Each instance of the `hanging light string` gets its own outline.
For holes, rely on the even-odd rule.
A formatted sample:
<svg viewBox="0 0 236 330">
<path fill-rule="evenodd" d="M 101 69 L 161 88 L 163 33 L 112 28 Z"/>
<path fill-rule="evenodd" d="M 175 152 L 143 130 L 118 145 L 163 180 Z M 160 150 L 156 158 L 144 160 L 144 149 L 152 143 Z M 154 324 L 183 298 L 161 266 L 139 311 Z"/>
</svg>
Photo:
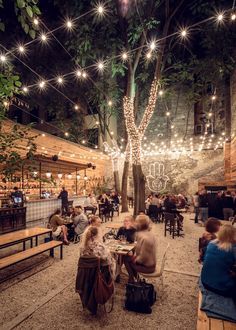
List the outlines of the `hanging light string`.
<svg viewBox="0 0 236 330">
<path fill-rule="evenodd" d="M 184 29 L 180 29 L 180 30 L 172 33 L 165 37 L 157 39 L 154 43 L 158 43 L 164 40 L 174 36 L 180 36 L 181 38 L 185 38 L 188 36 L 190 29 L 203 24 L 207 22 L 212 20 L 216 20 L 219 23 L 223 21 L 226 13 L 232 9 L 228 10 L 198 22 Z M 93 68 L 99 69 L 100 71 L 104 70 L 105 66 L 108 62 L 113 60 L 116 59 L 122 59 L 124 56 L 124 52 L 123 54 L 115 55 L 103 61 L 100 61 L 96 63 L 83 68 L 79 68 L 83 70 L 83 72 L 79 73 L 74 70 L 61 76 L 61 78 L 64 78 L 68 76 L 73 75 L 77 73 L 83 78 L 86 78 L 87 74 L 83 77 L 83 75 L 88 69 Z M 145 44 L 145 45 L 137 47 L 133 49 L 126 52 L 125 53 L 127 59 L 132 53 L 138 51 L 136 50 L 142 49 L 148 47 L 148 45 Z M 0 60 L 1 62 L 1 58 L 4 58 L 3 63 L 6 59 L 6 54 L 11 54 L 11 51 L 7 50 L 7 53 L 2 55 L 1 54 Z M 53 30 L 49 30 L 48 34 L 49 33 L 53 35 L 55 31 L 56 31 L 64 26 L 64 25 L 61 26 Z M 44 82 L 49 82 L 59 79 L 57 78 L 52 78 L 47 80 Z M 68 54 L 68 52 L 55 36 L 54 37 L 60 44 L 65 50 Z M 36 83 L 28 86 L 28 88 L 33 87 L 39 85 Z M 92 12 L 93 10 L 89 11 Z"/>
</svg>

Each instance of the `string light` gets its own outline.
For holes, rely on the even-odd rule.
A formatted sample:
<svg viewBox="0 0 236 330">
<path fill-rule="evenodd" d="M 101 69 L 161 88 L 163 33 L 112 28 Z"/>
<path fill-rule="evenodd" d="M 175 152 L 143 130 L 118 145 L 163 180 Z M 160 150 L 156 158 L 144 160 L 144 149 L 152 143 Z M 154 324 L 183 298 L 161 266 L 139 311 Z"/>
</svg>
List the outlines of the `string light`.
<svg viewBox="0 0 236 330">
<path fill-rule="evenodd" d="M 109 102 L 108 100 L 108 105 L 111 106 L 113 105 L 111 104 L 113 104 L 111 100 Z"/>
<path fill-rule="evenodd" d="M 70 135 L 68 134 L 70 133 L 66 132 L 63 134 L 67 137 Z"/>
<path fill-rule="evenodd" d="M 95 124 L 98 125 L 99 125 L 99 121 L 96 121 Z"/>
<path fill-rule="evenodd" d="M 86 78 L 87 77 L 87 73 L 85 72 L 83 72 L 82 75 L 83 78 Z"/>
<path fill-rule="evenodd" d="M 96 11 L 99 16 L 104 16 L 105 12 L 105 8 L 104 5 L 99 3 L 95 8 Z"/>
<path fill-rule="evenodd" d="M 74 108 L 76 110 L 80 109 L 79 108 L 78 105 L 75 105 Z"/>
<path fill-rule="evenodd" d="M 189 32 L 185 29 L 183 29 L 180 31 L 180 35 L 182 38 L 186 38 L 188 33 Z"/>
<path fill-rule="evenodd" d="M 224 13 L 222 12 L 223 13 L 219 13 L 217 16 L 217 20 L 218 22 L 222 22 L 224 19 Z"/>
<path fill-rule="evenodd" d="M 77 70 L 76 73 L 77 77 L 81 78 L 80 77 L 82 76 L 82 72 L 79 70 Z"/>
<path fill-rule="evenodd" d="M 44 43 L 47 39 L 47 38 L 46 34 L 41 34 L 41 39 Z"/>
<path fill-rule="evenodd" d="M 66 27 L 69 29 L 72 29 L 73 28 L 73 24 L 72 21 L 68 20 L 66 23 Z"/>
<path fill-rule="evenodd" d="M 25 86 L 22 88 L 23 92 L 27 93 L 28 92 L 28 88 Z"/>
<path fill-rule="evenodd" d="M 97 66 L 98 70 L 102 72 L 104 69 L 104 65 L 105 67 L 104 62 L 100 61 L 97 63 Z"/>
<path fill-rule="evenodd" d="M 41 81 L 40 83 L 39 81 L 39 86 L 41 89 L 45 88 L 45 83 L 46 85 L 45 81 Z"/>
<path fill-rule="evenodd" d="M 151 59 L 152 54 L 150 53 L 152 52 L 148 52 L 146 55 L 147 59 Z"/>
<path fill-rule="evenodd" d="M 36 18 L 34 18 L 33 23 L 34 25 L 38 26 L 39 24 L 39 20 Z"/>
<path fill-rule="evenodd" d="M 58 178 L 61 179 L 62 179 L 63 174 L 62 173 L 58 173 Z"/>
<path fill-rule="evenodd" d="M 19 45 L 18 49 L 21 54 L 22 52 L 22 55 L 25 51 L 25 49 L 23 45 Z"/>
<path fill-rule="evenodd" d="M 156 46 L 156 42 L 154 41 L 153 40 L 150 44 L 150 47 L 151 51 L 155 50 Z"/>
<path fill-rule="evenodd" d="M 231 16 L 231 20 L 234 20 L 232 21 L 236 20 L 236 14 L 232 14 Z"/>
<path fill-rule="evenodd" d="M 124 61 L 128 59 L 128 55 L 125 51 L 124 54 L 123 52 L 121 56 Z"/>
<path fill-rule="evenodd" d="M 61 77 L 59 77 L 58 76 L 57 81 L 59 84 L 63 84 L 63 78 Z"/>
<path fill-rule="evenodd" d="M 82 144 L 85 144 L 87 142 L 84 140 L 82 140 Z"/>
<path fill-rule="evenodd" d="M 6 62 L 6 56 L 4 55 L 0 55 L 0 61 L 2 62 Z"/>
<path fill-rule="evenodd" d="M 213 95 L 212 98 L 213 102 L 216 98 L 216 95 Z"/>
<path fill-rule="evenodd" d="M 159 96 L 163 96 L 164 92 L 165 91 L 161 90 L 158 92 Z"/>
<path fill-rule="evenodd" d="M 166 116 L 169 117 L 170 116 L 170 112 L 166 112 Z"/>
</svg>

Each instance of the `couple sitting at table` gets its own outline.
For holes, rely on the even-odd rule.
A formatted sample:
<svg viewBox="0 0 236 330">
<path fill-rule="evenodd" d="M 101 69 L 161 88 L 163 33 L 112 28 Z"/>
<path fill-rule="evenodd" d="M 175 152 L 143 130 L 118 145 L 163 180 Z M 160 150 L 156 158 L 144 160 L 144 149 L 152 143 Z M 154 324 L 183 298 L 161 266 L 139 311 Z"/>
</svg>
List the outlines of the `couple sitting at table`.
<svg viewBox="0 0 236 330">
<path fill-rule="evenodd" d="M 136 219 L 135 224 L 137 232 L 135 236 L 136 242 L 135 252 L 124 257 L 124 263 L 129 275 L 129 282 L 133 282 L 137 276 L 138 272 L 147 273 L 151 273 L 155 271 L 156 263 L 156 240 L 154 234 L 150 230 L 150 221 L 147 215 L 139 215 Z M 85 229 L 82 239 L 81 249 L 80 250 L 81 256 L 91 255 L 105 259 L 114 270 L 114 259 L 110 257 L 111 255 L 107 246 L 103 242 L 100 228 L 101 220 L 98 216 L 93 216 L 91 225 Z M 129 217 L 125 219 L 125 226 L 121 228 L 121 232 L 126 235 L 128 241 L 134 241 L 133 237 L 135 232 L 135 228 L 130 226 L 131 219 Z"/>
</svg>

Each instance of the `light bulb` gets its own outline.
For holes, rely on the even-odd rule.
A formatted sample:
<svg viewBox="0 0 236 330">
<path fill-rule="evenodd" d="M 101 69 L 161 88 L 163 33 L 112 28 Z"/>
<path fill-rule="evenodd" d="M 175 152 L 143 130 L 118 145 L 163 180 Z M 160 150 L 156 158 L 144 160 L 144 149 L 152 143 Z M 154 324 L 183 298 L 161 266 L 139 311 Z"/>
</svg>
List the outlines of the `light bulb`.
<svg viewBox="0 0 236 330">
<path fill-rule="evenodd" d="M 21 89 L 26 93 L 28 92 L 28 88 L 25 86 Z"/>
<path fill-rule="evenodd" d="M 187 36 L 187 30 L 185 29 L 184 28 L 181 32 L 181 37 L 183 37 L 183 38 Z"/>
<path fill-rule="evenodd" d="M 66 132 L 63 134 L 67 137 L 70 135 L 68 134 L 70 133 Z"/>
<path fill-rule="evenodd" d="M 84 140 L 82 140 L 82 144 L 85 144 L 86 141 Z"/>
<path fill-rule="evenodd" d="M 45 81 L 41 81 L 39 84 L 39 86 L 42 90 L 45 86 Z"/>
<path fill-rule="evenodd" d="M 83 78 L 86 78 L 87 77 L 87 73 L 85 72 L 83 72 L 82 75 Z"/>
<path fill-rule="evenodd" d="M 36 27 L 39 23 L 39 21 L 36 17 L 33 21 L 34 25 L 36 25 Z"/>
<path fill-rule="evenodd" d="M 97 7 L 97 11 L 99 15 L 105 14 L 104 13 L 104 7 L 102 5 L 98 5 Z"/>
<path fill-rule="evenodd" d="M 79 70 L 77 70 L 76 74 L 79 78 L 80 77 L 82 76 L 82 72 Z"/>
<path fill-rule="evenodd" d="M 47 38 L 46 34 L 42 34 L 41 37 L 41 39 L 43 42 L 47 40 Z"/>
<path fill-rule="evenodd" d="M 221 13 L 217 16 L 217 20 L 220 22 L 223 21 L 224 17 L 225 16 Z"/>
<path fill-rule="evenodd" d="M 72 179 L 72 174 L 68 174 L 68 179 Z"/>
<path fill-rule="evenodd" d="M 212 98 L 212 100 L 215 100 L 216 99 L 216 95 L 213 95 Z"/>
<path fill-rule="evenodd" d="M 84 179 L 86 182 L 88 179 L 88 178 L 85 174 Z"/>
<path fill-rule="evenodd" d="M 151 50 L 155 50 L 156 46 L 156 44 L 154 40 L 152 43 L 151 41 L 150 48 Z"/>
<path fill-rule="evenodd" d="M 165 91 L 161 90 L 157 93 L 161 96 L 165 93 L 163 92 Z"/>
<path fill-rule="evenodd" d="M 127 60 L 128 56 L 126 52 L 125 51 L 122 55 L 122 59 L 125 60 Z"/>
<path fill-rule="evenodd" d="M 58 83 L 61 84 L 63 83 L 63 78 L 62 77 L 58 77 L 57 80 Z"/>
<path fill-rule="evenodd" d="M 78 105 L 75 105 L 74 108 L 76 110 L 80 109 L 79 108 Z"/>
<path fill-rule="evenodd" d="M 166 116 L 170 116 L 170 112 L 166 112 Z"/>
<path fill-rule="evenodd" d="M 100 61 L 100 62 L 97 63 L 97 67 L 99 71 L 103 71 L 104 69 L 104 63 Z"/>
<path fill-rule="evenodd" d="M 47 178 L 51 178 L 51 174 L 52 176 L 51 172 L 47 172 L 46 175 Z"/>
<path fill-rule="evenodd" d="M 151 53 L 149 51 L 146 55 L 147 59 L 151 59 Z"/>
<path fill-rule="evenodd" d="M 58 173 L 58 178 L 61 179 L 62 179 L 63 174 L 62 173 Z"/>
<path fill-rule="evenodd" d="M 24 53 L 25 51 L 25 49 L 21 44 L 18 48 L 18 49 L 20 53 Z"/>
<path fill-rule="evenodd" d="M 69 29 L 70 29 L 74 26 L 73 25 L 72 21 L 68 20 L 66 23 L 66 27 Z"/>
<path fill-rule="evenodd" d="M 6 60 L 6 56 L 5 55 L 1 55 L 0 57 L 0 61 L 3 62 L 7 61 Z"/>
<path fill-rule="evenodd" d="M 79 174 L 76 176 L 78 181 L 79 179 L 80 181 L 81 176 Z"/>
<path fill-rule="evenodd" d="M 111 106 L 113 105 L 111 104 L 113 104 L 111 100 L 109 102 L 108 100 L 108 105 Z"/>
<path fill-rule="evenodd" d="M 236 18 L 236 14 L 232 14 L 231 16 L 231 20 L 233 20 L 233 22 Z"/>
</svg>

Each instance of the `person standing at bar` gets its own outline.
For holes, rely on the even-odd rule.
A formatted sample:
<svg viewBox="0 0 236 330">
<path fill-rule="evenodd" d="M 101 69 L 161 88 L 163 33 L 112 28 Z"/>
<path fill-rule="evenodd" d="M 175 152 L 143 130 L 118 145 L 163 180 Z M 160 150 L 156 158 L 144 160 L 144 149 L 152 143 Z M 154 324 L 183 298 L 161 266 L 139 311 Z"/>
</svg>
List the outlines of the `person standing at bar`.
<svg viewBox="0 0 236 330">
<path fill-rule="evenodd" d="M 22 191 L 19 190 L 18 187 L 14 187 L 14 192 L 12 192 L 10 196 L 12 200 L 13 204 L 14 205 L 20 207 L 18 206 L 23 207 L 24 203 L 23 195 Z"/>
<path fill-rule="evenodd" d="M 67 214 L 68 210 L 68 204 L 69 206 L 68 197 L 68 193 L 65 188 L 66 187 L 62 187 L 62 189 L 58 197 L 58 199 L 61 199 L 62 200 L 61 209 L 63 215 L 66 214 Z"/>
<path fill-rule="evenodd" d="M 234 213 L 234 201 L 230 191 L 227 191 L 225 195 L 224 195 L 222 200 L 223 208 L 223 212 L 224 220 L 229 220 L 229 218 L 233 217 Z"/>
<path fill-rule="evenodd" d="M 202 190 L 200 194 L 199 195 L 199 209 L 201 217 L 202 222 L 205 223 L 208 219 L 208 206 L 209 202 L 208 199 L 208 195 L 206 191 L 207 190 Z"/>
</svg>

